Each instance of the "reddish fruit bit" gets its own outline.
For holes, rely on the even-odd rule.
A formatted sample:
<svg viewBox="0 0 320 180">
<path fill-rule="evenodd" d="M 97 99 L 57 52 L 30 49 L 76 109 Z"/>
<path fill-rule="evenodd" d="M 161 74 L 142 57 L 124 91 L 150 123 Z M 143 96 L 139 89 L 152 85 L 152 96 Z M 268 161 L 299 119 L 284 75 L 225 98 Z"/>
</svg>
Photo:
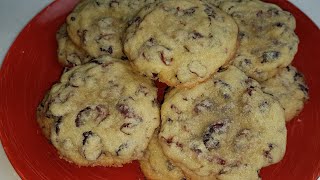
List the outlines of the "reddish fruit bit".
<svg viewBox="0 0 320 180">
<path fill-rule="evenodd" d="M 186 51 L 189 52 L 191 51 L 189 50 L 188 46 L 185 45 L 183 46 Z"/>
<path fill-rule="evenodd" d="M 216 149 L 220 147 L 220 141 L 213 136 L 216 134 L 221 134 L 225 132 L 225 123 L 221 122 L 216 122 L 218 123 L 211 124 L 205 131 L 203 137 L 203 142 L 205 146 L 208 150 Z"/>
<path fill-rule="evenodd" d="M 87 40 L 86 36 L 88 31 L 89 30 L 83 30 L 81 31 L 79 30 L 77 31 L 79 38 L 80 36 L 80 40 L 82 44 L 86 44 Z"/>
<path fill-rule="evenodd" d="M 191 15 L 195 12 L 198 7 L 194 7 L 187 9 L 183 10 L 183 14 L 186 15 L 190 16 Z"/>
<path fill-rule="evenodd" d="M 109 112 L 108 108 L 103 105 L 98 105 L 95 107 L 87 107 L 79 112 L 75 120 L 76 127 L 79 127 L 86 124 L 87 122 L 91 121 L 97 124 L 101 123 L 108 115 L 109 117 Z"/>
<path fill-rule="evenodd" d="M 205 10 L 204 11 L 207 15 L 210 20 L 212 19 L 210 18 L 215 18 L 216 16 L 216 14 L 211 6 L 207 4 L 205 4 Z"/>
<path fill-rule="evenodd" d="M 283 27 L 284 25 L 284 23 L 280 22 L 278 22 L 274 24 L 274 26 L 279 27 Z"/>
<path fill-rule="evenodd" d="M 242 40 L 245 36 L 245 34 L 246 33 L 239 31 L 238 35 L 238 39 Z"/>
<path fill-rule="evenodd" d="M 229 99 L 231 97 L 230 93 L 231 89 L 231 86 L 229 84 L 222 80 L 218 79 L 219 80 L 215 80 L 214 83 L 215 86 L 218 87 L 220 92 L 225 99 Z"/>
<path fill-rule="evenodd" d="M 169 58 L 165 57 L 164 53 L 162 50 L 160 53 L 160 58 L 162 62 L 166 65 L 170 65 L 173 60 L 173 58 Z"/>
<path fill-rule="evenodd" d="M 174 143 L 176 144 L 176 146 L 182 149 L 183 148 L 183 144 L 179 142 Z"/>
<path fill-rule="evenodd" d="M 182 113 L 181 110 L 179 110 L 173 103 L 170 107 L 175 113 L 180 114 Z"/>
<path fill-rule="evenodd" d="M 202 150 L 194 146 L 190 149 L 198 155 L 203 152 L 202 151 Z"/>
<path fill-rule="evenodd" d="M 141 22 L 142 20 L 140 16 L 138 16 L 128 22 L 128 25 L 131 26 L 132 24 L 136 24 L 138 26 Z"/>
<path fill-rule="evenodd" d="M 175 167 L 172 163 L 171 161 L 167 160 L 166 162 L 167 168 L 170 172 L 171 171 L 175 169 Z"/>
<path fill-rule="evenodd" d="M 268 147 L 269 149 L 264 151 L 263 153 L 264 157 L 266 157 L 270 163 L 271 161 L 272 163 L 273 157 L 272 159 L 271 151 L 273 150 L 274 146 L 273 144 L 269 144 Z"/>
<path fill-rule="evenodd" d="M 84 146 L 87 141 L 89 137 L 93 135 L 92 131 L 86 131 L 88 132 L 84 132 L 83 135 L 83 141 L 82 143 Z"/>
<path fill-rule="evenodd" d="M 299 83 L 299 87 L 301 91 L 303 91 L 305 95 L 308 95 L 308 91 L 309 91 L 308 87 L 304 86 L 306 85 L 300 84 Z"/>
<path fill-rule="evenodd" d="M 122 56 L 121 59 L 122 60 L 126 61 L 127 59 L 128 61 L 128 57 L 124 56 Z"/>
<path fill-rule="evenodd" d="M 274 8 L 270 8 L 267 12 L 269 16 L 272 16 L 279 15 L 279 10 L 278 10 Z"/>
<path fill-rule="evenodd" d="M 194 31 L 193 33 L 192 31 L 191 37 L 194 39 L 199 39 L 204 37 L 201 33 Z"/>
<path fill-rule="evenodd" d="M 264 52 L 262 56 L 262 60 L 261 63 L 264 63 L 271 62 L 279 58 L 280 54 L 280 52 L 276 51 L 267 51 L 269 52 Z"/>
<path fill-rule="evenodd" d="M 153 77 L 151 77 L 155 80 L 159 79 L 158 78 L 158 74 L 156 73 L 152 73 Z"/>
<path fill-rule="evenodd" d="M 117 104 L 117 110 L 126 118 L 131 118 L 135 117 L 135 113 L 134 115 L 132 108 L 131 110 L 128 105 L 124 104 Z"/>
<path fill-rule="evenodd" d="M 252 86 L 249 88 L 247 88 L 247 93 L 250 95 L 248 96 L 252 96 L 253 87 Z"/>
<path fill-rule="evenodd" d="M 208 110 L 213 106 L 213 104 L 210 100 L 206 99 L 207 100 L 204 100 L 199 103 L 195 105 L 194 110 L 196 113 L 199 113 L 203 111 Z"/>
<path fill-rule="evenodd" d="M 295 72 L 294 79 L 294 81 L 297 81 L 303 78 L 303 75 L 301 73 L 297 72 Z"/>
<path fill-rule="evenodd" d="M 152 102 L 152 106 L 155 107 L 160 107 L 160 105 L 157 99 L 153 99 Z"/>
<path fill-rule="evenodd" d="M 260 9 L 256 14 L 257 17 L 261 17 L 263 13 L 262 9 L 261 11 Z"/>
<path fill-rule="evenodd" d="M 216 158 L 216 162 L 220 165 L 225 165 L 226 163 L 226 161 L 224 159 L 220 158 Z"/>
<path fill-rule="evenodd" d="M 148 88 L 142 85 L 139 85 L 137 91 L 136 89 L 136 94 L 144 94 L 142 95 L 147 96 L 149 94 L 149 90 L 147 89 Z"/>
<path fill-rule="evenodd" d="M 60 125 L 62 121 L 62 117 L 60 116 L 55 116 L 54 120 L 55 122 L 55 130 L 56 134 L 59 134 L 60 130 Z"/>
<path fill-rule="evenodd" d="M 120 145 L 116 151 L 116 155 L 119 156 L 121 152 L 122 151 L 127 148 L 128 148 L 128 147 L 127 143 L 124 143 Z"/>
<path fill-rule="evenodd" d="M 173 137 L 170 137 L 166 139 L 166 138 L 162 136 L 161 138 L 165 140 L 165 141 L 169 146 L 173 141 Z"/>
<path fill-rule="evenodd" d="M 111 55 L 112 53 L 113 55 L 113 50 L 112 46 L 107 47 L 109 48 L 101 47 L 100 50 L 101 52 L 105 52 Z"/>
<path fill-rule="evenodd" d="M 82 152 L 84 157 L 88 160 L 93 161 L 97 159 L 101 156 L 102 152 L 102 147 L 101 138 L 97 135 L 91 132 L 92 131 L 88 131 L 83 133 L 83 141 Z"/>
<path fill-rule="evenodd" d="M 122 126 L 120 127 L 120 131 L 127 135 L 130 135 L 132 133 L 127 132 L 126 129 L 131 128 L 134 126 L 132 123 L 126 123 L 122 124 Z"/>
<path fill-rule="evenodd" d="M 266 112 L 268 109 L 270 105 L 269 106 L 269 102 L 265 101 L 262 102 L 258 105 L 260 106 L 258 106 L 261 112 Z"/>
<path fill-rule="evenodd" d="M 219 68 L 217 72 L 220 72 L 218 73 L 223 72 L 228 69 L 225 67 L 221 67 L 223 66 L 219 67 Z"/>
</svg>

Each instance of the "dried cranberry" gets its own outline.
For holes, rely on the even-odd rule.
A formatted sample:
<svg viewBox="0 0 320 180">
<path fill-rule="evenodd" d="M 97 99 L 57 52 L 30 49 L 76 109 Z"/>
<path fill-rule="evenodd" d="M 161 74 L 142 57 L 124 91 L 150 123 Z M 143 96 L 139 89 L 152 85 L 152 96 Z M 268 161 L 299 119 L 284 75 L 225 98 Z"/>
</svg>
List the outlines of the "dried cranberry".
<svg viewBox="0 0 320 180">
<path fill-rule="evenodd" d="M 261 63 L 265 63 L 273 61 L 279 58 L 280 54 L 280 52 L 276 51 L 267 51 L 269 52 L 264 52 L 262 56 L 262 60 Z"/>
<path fill-rule="evenodd" d="M 220 141 L 214 136 L 220 134 L 225 133 L 226 129 L 226 124 L 223 122 L 217 122 L 212 124 L 206 129 L 204 134 L 203 137 L 203 142 L 208 150 L 216 149 L 220 147 Z"/>
<path fill-rule="evenodd" d="M 77 116 L 75 120 L 76 127 L 79 127 L 85 124 L 89 121 L 91 121 L 97 124 L 101 123 L 109 114 L 109 112 L 108 108 L 103 105 L 98 105 L 94 107 L 87 107 L 80 111 Z"/>
<path fill-rule="evenodd" d="M 193 14 L 193 13 L 197 10 L 195 9 L 199 7 L 194 7 L 187 9 L 183 10 L 184 15 L 188 15 L 189 16 Z"/>
<path fill-rule="evenodd" d="M 128 148 L 128 144 L 126 143 L 124 143 L 120 145 L 116 151 L 116 155 L 119 156 L 121 152 L 122 151 L 127 148 Z"/>
<path fill-rule="evenodd" d="M 135 115 L 133 111 L 128 105 L 124 104 L 117 104 L 117 110 L 126 118 L 131 118 L 135 117 Z"/>
</svg>

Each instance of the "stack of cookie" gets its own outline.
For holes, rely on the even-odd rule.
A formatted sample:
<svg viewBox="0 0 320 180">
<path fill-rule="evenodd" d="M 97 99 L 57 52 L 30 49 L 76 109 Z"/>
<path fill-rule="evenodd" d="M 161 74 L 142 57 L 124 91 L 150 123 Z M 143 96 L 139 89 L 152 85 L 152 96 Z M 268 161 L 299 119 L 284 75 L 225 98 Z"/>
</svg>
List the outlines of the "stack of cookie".
<svg viewBox="0 0 320 180">
<path fill-rule="evenodd" d="M 53 144 L 62 158 L 81 166 L 121 166 L 134 160 L 139 160 L 143 172 L 148 179 L 259 179 L 259 170 L 263 167 L 279 162 L 285 153 L 286 143 L 286 129 L 285 122 L 290 120 L 302 110 L 304 103 L 308 98 L 308 89 L 301 74 L 290 64 L 296 54 L 299 41 L 295 33 L 295 20 L 292 15 L 275 5 L 255 0 L 121 0 L 82 0 L 67 18 L 67 22 L 57 32 L 59 62 L 67 67 L 59 82 L 54 85 L 40 104 L 37 111 L 37 120 L 45 135 Z M 154 79 L 164 83 L 170 87 L 162 101 L 157 96 L 157 89 Z"/>
</svg>

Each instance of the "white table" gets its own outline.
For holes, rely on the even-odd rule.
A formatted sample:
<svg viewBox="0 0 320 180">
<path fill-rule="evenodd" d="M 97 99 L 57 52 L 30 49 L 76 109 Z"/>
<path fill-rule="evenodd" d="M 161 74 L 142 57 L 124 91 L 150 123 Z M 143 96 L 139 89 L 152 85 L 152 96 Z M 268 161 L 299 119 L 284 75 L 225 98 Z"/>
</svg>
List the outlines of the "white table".
<svg viewBox="0 0 320 180">
<path fill-rule="evenodd" d="M 0 66 L 2 62 L 5 55 L 11 44 L 22 28 L 27 24 L 30 19 L 34 16 L 42 9 L 53 0 L 0 0 L 0 62 Z M 320 0 L 289 0 L 301 9 L 320 27 Z M 0 142 L 0 180 L 15 180 L 20 178 L 16 173 L 8 160 Z"/>
</svg>

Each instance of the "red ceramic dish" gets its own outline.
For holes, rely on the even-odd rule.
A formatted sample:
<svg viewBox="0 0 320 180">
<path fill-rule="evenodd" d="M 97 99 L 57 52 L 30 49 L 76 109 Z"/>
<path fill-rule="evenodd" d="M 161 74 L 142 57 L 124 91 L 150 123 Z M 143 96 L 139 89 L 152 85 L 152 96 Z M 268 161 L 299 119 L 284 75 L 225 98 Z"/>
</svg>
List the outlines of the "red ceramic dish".
<svg viewBox="0 0 320 180">
<path fill-rule="evenodd" d="M 54 148 L 48 142 L 41 133 L 35 118 L 36 107 L 52 84 L 59 79 L 62 68 L 57 62 L 55 34 L 58 28 L 64 21 L 66 16 L 74 7 L 76 0 L 63 1 L 57 0 L 47 7 L 28 23 L 19 35 L 8 52 L 3 63 L 0 73 L 0 137 L 4 148 L 13 166 L 22 179 L 140 179 L 144 179 L 137 162 L 126 165 L 122 168 L 86 167 L 78 167 L 59 158 Z M 261 173 L 262 179 L 303 179 L 307 180 L 316 179 L 320 174 L 320 60 L 320 51 L 319 47 L 320 37 L 320 31 L 312 21 L 298 9 L 287 1 L 279 0 L 271 0 L 295 15 L 297 22 L 297 27 L 296 31 L 300 39 L 299 50 L 294 60 L 293 64 L 304 74 L 310 89 L 310 99 L 300 115 L 287 124 L 288 134 L 287 152 L 284 158 L 280 163 L 262 169 Z"/>
</svg>

